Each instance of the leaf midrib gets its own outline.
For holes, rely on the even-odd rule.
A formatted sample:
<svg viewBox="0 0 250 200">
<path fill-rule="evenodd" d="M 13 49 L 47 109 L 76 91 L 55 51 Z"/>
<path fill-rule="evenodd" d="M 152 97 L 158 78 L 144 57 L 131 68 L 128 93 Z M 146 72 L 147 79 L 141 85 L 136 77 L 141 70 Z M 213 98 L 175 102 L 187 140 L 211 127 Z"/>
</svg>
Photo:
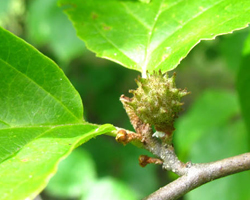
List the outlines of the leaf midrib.
<svg viewBox="0 0 250 200">
<path fill-rule="evenodd" d="M 5 130 L 9 129 L 13 131 L 13 129 L 21 129 L 38 128 L 48 128 L 48 129 L 41 133 L 37 135 L 22 146 L 22 148 L 27 145 L 31 143 L 33 141 L 41 137 L 52 130 L 56 129 L 57 128 L 64 127 L 77 126 L 86 124 L 87 125 L 93 125 L 91 124 L 90 124 L 86 122 L 85 123 L 73 124 L 68 124 L 53 126 L 55 125 L 38 126 L 27 126 L 11 128 L 6 128 L 0 129 L 0 131 L 1 133 L 1 130 Z M 0 157 L 0 163 L 1 163 L 10 158 L 14 156 L 17 152 L 21 150 L 21 147 L 19 150 L 12 152 L 7 156 L 6 157 L 2 159 Z"/>
<path fill-rule="evenodd" d="M 63 155 L 58 158 L 53 167 L 48 173 L 48 175 L 55 173 L 57 167 L 60 161 L 61 160 L 66 156 L 68 155 L 71 150 L 73 150 L 74 146 L 79 143 L 79 141 L 83 138 L 79 138 L 70 146 L 68 150 L 63 153 Z M 33 141 L 38 138 L 39 138 L 53 129 L 55 128 L 50 128 L 52 129 L 47 130 L 44 132 L 40 134 L 32 140 L 25 144 L 24 146 L 25 146 Z M 27 177 L 27 178 L 17 184 L 16 183 L 14 188 L 18 188 L 29 180 L 29 177 Z M 44 185 L 43 184 L 47 184 L 46 183 L 51 176 L 47 176 L 46 179 L 43 180 L 43 183 L 42 185 L 41 183 L 39 187 L 40 188 L 37 188 L 38 191 L 44 187 Z M 2 161 L 1 162 L 1 163 L 10 158 L 14 156 L 12 155 Z M 6 197 L 12 193 L 6 193 L 5 196 Z M 83 124 L 73 124 L 76 125 L 83 125 L 84 123 Z M 87 134 L 83 135 L 86 137 L 89 135 Z M 11 188 L 14 189 L 11 191 L 15 191 L 15 189 Z M 14 154 L 18 152 L 18 151 L 14 153 Z M 86 124 L 88 124 L 89 123 L 85 123 Z M 92 133 L 92 131 L 89 132 Z M 31 175 L 33 176 L 32 173 Z"/>
<path fill-rule="evenodd" d="M 1 123 L 10 127 L 11 127 L 11 125 L 0 119 L 0 123 Z"/>
<path fill-rule="evenodd" d="M 105 40 L 116 49 L 120 52 L 131 61 L 135 63 L 137 62 L 135 61 L 127 55 L 126 54 L 126 53 L 122 51 L 122 50 L 118 48 L 116 44 L 109 39 L 109 38 L 105 36 L 97 26 L 96 24 L 93 24 L 94 27 Z"/>
<path fill-rule="evenodd" d="M 149 59 L 150 56 L 147 56 L 151 54 L 152 53 L 148 54 L 149 50 L 148 48 L 152 40 L 152 39 L 154 32 L 155 27 L 157 23 L 159 17 L 162 13 L 178 4 L 183 1 L 178 1 L 171 5 L 171 6 L 164 10 L 161 10 L 162 5 L 165 1 L 166 0 L 162 0 L 160 4 L 159 5 L 159 9 L 154 19 L 154 22 L 152 26 L 149 31 L 149 33 L 151 33 L 148 39 L 148 40 L 145 50 L 145 55 L 143 65 L 141 66 L 142 70 L 142 73 L 145 74 L 146 72 Z"/>
</svg>

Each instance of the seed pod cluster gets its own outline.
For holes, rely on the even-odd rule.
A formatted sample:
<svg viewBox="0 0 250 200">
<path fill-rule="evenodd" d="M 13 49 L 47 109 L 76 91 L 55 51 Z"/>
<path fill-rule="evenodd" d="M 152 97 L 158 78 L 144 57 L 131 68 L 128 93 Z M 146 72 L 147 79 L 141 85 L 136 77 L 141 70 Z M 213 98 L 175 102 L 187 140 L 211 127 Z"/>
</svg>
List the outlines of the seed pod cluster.
<svg viewBox="0 0 250 200">
<path fill-rule="evenodd" d="M 185 90 L 177 89 L 175 82 L 175 73 L 170 79 L 167 74 L 163 75 L 160 70 L 159 73 L 155 72 L 151 75 L 147 74 L 147 78 L 143 78 L 139 77 L 136 81 L 138 88 L 135 90 L 128 91 L 134 95 L 129 101 L 123 102 L 132 109 L 133 109 L 136 115 L 144 122 L 154 126 L 156 130 L 171 135 L 174 129 L 173 123 L 179 112 L 181 111 L 183 103 L 180 101 L 182 97 L 189 93 Z"/>
</svg>

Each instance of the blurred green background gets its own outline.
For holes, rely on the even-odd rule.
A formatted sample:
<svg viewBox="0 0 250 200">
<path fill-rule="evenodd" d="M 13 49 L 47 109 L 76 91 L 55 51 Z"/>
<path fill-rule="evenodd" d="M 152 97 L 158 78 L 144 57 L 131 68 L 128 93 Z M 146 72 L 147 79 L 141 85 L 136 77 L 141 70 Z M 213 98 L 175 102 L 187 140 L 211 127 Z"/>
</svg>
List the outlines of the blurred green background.
<svg viewBox="0 0 250 200">
<path fill-rule="evenodd" d="M 203 41 L 195 47 L 176 69 L 177 77 L 177 87 L 186 88 L 192 93 L 183 99 L 185 103 L 183 111 L 177 121 L 175 127 L 174 143 L 178 156 L 182 161 L 203 162 L 209 162 L 250 151 L 250 138 L 242 117 L 235 83 L 242 57 L 242 50 L 246 39 L 249 35 L 250 28 L 248 28 L 228 35 L 218 37 L 213 41 Z M 67 17 L 56 4 L 56 0 L 0 0 L 0 25 L 19 36 L 56 62 L 63 70 L 83 99 L 85 119 L 90 122 L 99 124 L 110 123 L 133 131 L 119 98 L 121 94 L 129 95 L 128 90 L 136 87 L 134 80 L 140 73 L 127 69 L 107 60 L 98 58 L 85 47 L 84 42 L 77 38 L 75 30 Z M 106 136 L 100 136 L 77 148 L 67 159 L 59 165 L 58 173 L 52 178 L 47 187 L 39 197 L 45 200 L 135 200 L 146 196 L 177 177 L 172 173 L 163 171 L 160 166 L 150 165 L 142 169 L 138 164 L 138 157 L 142 154 L 150 155 L 147 151 L 137 148 L 130 144 L 126 146 L 117 143 L 114 138 Z M 233 200 L 237 199 L 250 200 L 250 172 L 248 171 L 224 178 L 205 185 L 185 195 L 182 199 L 188 200 L 205 199 Z"/>
</svg>

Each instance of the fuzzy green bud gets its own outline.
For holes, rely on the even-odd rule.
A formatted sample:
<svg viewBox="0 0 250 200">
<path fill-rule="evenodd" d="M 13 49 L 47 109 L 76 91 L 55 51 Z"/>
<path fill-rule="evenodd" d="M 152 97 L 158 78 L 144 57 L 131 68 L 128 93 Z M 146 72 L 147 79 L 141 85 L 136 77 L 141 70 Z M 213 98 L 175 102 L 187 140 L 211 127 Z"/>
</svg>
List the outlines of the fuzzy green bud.
<svg viewBox="0 0 250 200">
<path fill-rule="evenodd" d="M 124 102 L 127 106 L 129 106 L 139 118 L 141 120 L 145 123 L 147 123 L 154 126 L 156 130 L 171 135 L 174 129 L 173 124 L 176 117 L 177 119 L 179 111 L 181 111 L 183 103 L 180 101 L 182 97 L 189 93 L 185 90 L 181 90 L 176 88 L 175 81 L 175 73 L 170 79 L 167 74 L 163 75 L 160 70 L 159 74 L 155 72 L 151 75 L 147 74 L 147 78 L 143 78 L 139 77 L 136 81 L 138 88 L 129 92 L 134 95 L 130 101 Z"/>
</svg>

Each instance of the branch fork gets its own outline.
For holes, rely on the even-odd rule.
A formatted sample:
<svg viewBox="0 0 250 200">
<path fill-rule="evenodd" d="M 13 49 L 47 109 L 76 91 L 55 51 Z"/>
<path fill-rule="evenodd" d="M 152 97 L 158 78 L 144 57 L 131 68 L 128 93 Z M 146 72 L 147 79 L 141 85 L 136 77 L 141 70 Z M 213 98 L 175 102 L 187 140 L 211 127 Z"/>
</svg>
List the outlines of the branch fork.
<svg viewBox="0 0 250 200">
<path fill-rule="evenodd" d="M 116 140 L 125 145 L 131 142 L 137 146 L 142 147 L 156 156 L 156 158 L 152 158 L 142 154 L 139 158 L 139 164 L 143 167 L 150 163 L 163 165 L 162 168 L 173 172 L 180 176 L 178 179 L 161 188 L 144 199 L 145 200 L 174 200 L 180 197 L 199 186 L 208 182 L 228 175 L 247 170 L 250 170 L 250 153 L 248 153 L 225 159 L 214 162 L 201 164 L 194 164 L 190 162 L 184 163 L 179 160 L 175 153 L 172 141 L 172 136 L 174 129 L 173 125 L 176 117 L 177 119 L 180 107 L 183 103 L 180 102 L 180 98 L 189 93 L 184 90 L 176 89 L 174 84 L 175 75 L 171 78 L 164 76 L 159 71 L 159 74 L 155 73 L 146 79 L 139 78 L 139 81 L 136 81 L 139 86 L 137 90 L 130 91 L 135 95 L 131 98 L 121 95 L 120 99 L 134 128 L 137 133 L 120 129 L 117 130 Z M 153 134 L 152 126 L 157 130 Z"/>
<path fill-rule="evenodd" d="M 236 156 L 213 162 L 197 164 L 189 162 L 185 163 L 181 162 L 176 155 L 174 151 L 174 147 L 171 145 L 162 145 L 156 138 L 148 137 L 141 140 L 143 137 L 133 137 L 132 142 L 141 142 L 142 146 L 149 151 L 159 158 L 152 158 L 142 154 L 139 158 L 139 163 L 143 168 L 148 164 L 160 164 L 165 169 L 173 172 L 180 176 L 179 178 L 163 187 L 158 190 L 142 200 L 176 200 L 190 191 L 208 182 L 212 181 L 216 179 L 247 170 L 250 170 L 250 153 L 247 153 Z M 145 132 L 146 128 L 143 128 L 144 132 L 143 133 L 144 137 L 150 135 L 150 132 Z M 147 131 L 152 131 L 152 129 L 148 128 Z M 133 134 L 141 135 L 137 133 Z"/>
</svg>

